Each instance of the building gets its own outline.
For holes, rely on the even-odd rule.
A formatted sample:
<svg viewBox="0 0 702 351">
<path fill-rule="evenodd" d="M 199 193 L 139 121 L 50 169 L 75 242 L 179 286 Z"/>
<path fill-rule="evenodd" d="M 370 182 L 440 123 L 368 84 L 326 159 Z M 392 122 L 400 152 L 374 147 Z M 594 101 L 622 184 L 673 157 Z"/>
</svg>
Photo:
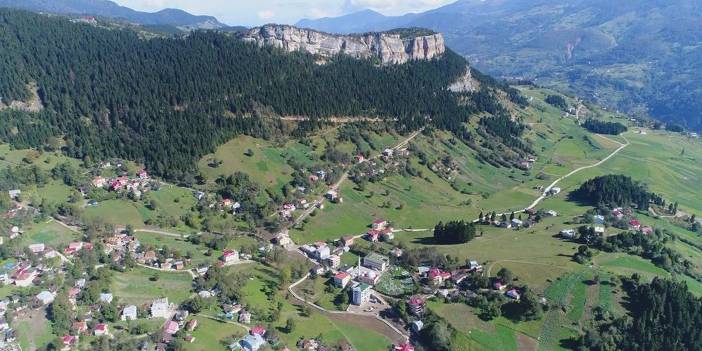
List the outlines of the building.
<svg viewBox="0 0 702 351">
<path fill-rule="evenodd" d="M 338 255 L 331 255 L 325 259 L 325 264 L 330 267 L 332 268 L 336 268 L 340 266 L 341 262 L 341 257 Z"/>
<path fill-rule="evenodd" d="M 594 233 L 597 235 L 604 236 L 605 232 L 605 227 L 601 226 L 596 226 L 592 229 L 594 229 Z"/>
<path fill-rule="evenodd" d="M 554 196 L 558 194 L 562 191 L 562 189 L 558 187 L 553 187 L 547 191 L 547 195 Z"/>
<path fill-rule="evenodd" d="M 172 335 L 177 333 L 179 329 L 179 326 L 177 322 L 172 320 L 171 320 L 167 322 L 164 328 L 164 332 L 167 334 Z"/>
<path fill-rule="evenodd" d="M 62 337 L 62 341 L 64 348 L 65 349 L 69 349 L 75 346 L 78 342 L 79 338 L 76 336 L 68 335 L 66 335 Z"/>
<path fill-rule="evenodd" d="M 252 317 L 250 313 L 246 311 L 244 311 L 239 313 L 238 320 L 239 323 L 248 324 L 252 323 L 251 322 L 251 317 Z"/>
<path fill-rule="evenodd" d="M 373 229 L 372 229 L 368 231 L 366 235 L 367 240 L 371 242 L 378 242 L 381 234 L 381 232 L 377 230 Z"/>
<path fill-rule="evenodd" d="M 523 221 L 517 218 L 515 218 L 511 220 L 511 227 L 514 228 L 519 228 L 523 226 Z"/>
<path fill-rule="evenodd" d="M 186 330 L 191 332 L 195 330 L 197 328 L 198 324 L 198 323 L 197 319 L 191 319 L 186 325 Z"/>
<path fill-rule="evenodd" d="M 382 231 L 381 238 L 386 242 L 390 241 L 394 239 L 394 234 L 392 229 L 391 228 L 387 228 Z"/>
<path fill-rule="evenodd" d="M 389 258 L 373 252 L 363 257 L 363 266 L 382 272 L 387 268 L 389 262 Z"/>
<path fill-rule="evenodd" d="M 28 246 L 29 250 L 34 254 L 37 254 L 45 251 L 45 244 L 41 243 L 37 243 L 39 244 L 32 244 Z"/>
<path fill-rule="evenodd" d="M 21 190 L 17 189 L 13 189 L 15 190 L 10 190 L 9 189 L 8 194 L 11 200 L 17 200 L 21 195 Z"/>
<path fill-rule="evenodd" d="M 331 255 L 331 251 L 329 247 L 325 245 L 318 248 L 315 253 L 318 260 L 323 260 L 327 258 Z"/>
<path fill-rule="evenodd" d="M 265 343 L 265 341 L 261 335 L 257 334 L 247 334 L 240 342 L 240 344 L 243 349 L 247 351 L 256 351 L 260 349 Z"/>
<path fill-rule="evenodd" d="M 163 299 L 158 299 L 153 302 L 150 309 L 151 316 L 155 318 L 170 318 L 170 310 L 169 305 L 168 298 L 161 298 Z"/>
<path fill-rule="evenodd" d="M 110 293 L 101 293 L 99 297 L 100 302 L 106 303 L 109 304 L 111 303 L 113 299 L 113 295 Z"/>
<path fill-rule="evenodd" d="M 108 325 L 103 323 L 100 323 L 95 326 L 94 333 L 95 336 L 101 336 L 106 335 L 109 333 L 108 330 Z"/>
<path fill-rule="evenodd" d="M 520 299 L 520 295 L 518 291 L 516 289 L 512 289 L 508 291 L 507 291 L 505 295 L 510 298 L 515 299 L 513 300 L 518 300 Z"/>
<path fill-rule="evenodd" d="M 574 239 L 576 236 L 576 231 L 572 229 L 564 229 L 559 232 L 559 235 L 564 238 L 569 239 Z"/>
<path fill-rule="evenodd" d="M 371 224 L 373 230 L 382 231 L 388 224 L 387 220 L 377 219 L 372 222 L 372 226 Z"/>
<path fill-rule="evenodd" d="M 417 316 L 421 316 L 424 314 L 425 308 L 426 303 L 425 300 L 419 297 L 412 297 L 408 300 L 407 304 L 409 308 L 410 313 L 413 315 Z"/>
<path fill-rule="evenodd" d="M 122 321 L 132 320 L 136 320 L 137 318 L 137 307 L 134 305 L 130 305 L 126 307 L 123 310 L 121 318 Z"/>
<path fill-rule="evenodd" d="M 47 305 L 53 302 L 55 298 L 54 294 L 48 291 L 43 291 L 36 295 L 36 299 L 43 305 Z"/>
<path fill-rule="evenodd" d="M 344 245 L 342 246 L 348 247 L 352 246 L 354 242 L 354 237 L 352 236 L 345 236 L 341 238 L 341 243 Z"/>
<path fill-rule="evenodd" d="M 413 322 L 412 321 L 410 328 L 412 332 L 416 333 L 420 332 L 423 328 L 424 325 L 422 321 L 421 320 L 417 320 Z"/>
<path fill-rule="evenodd" d="M 597 215 L 593 216 L 593 224 L 598 225 L 604 225 L 605 223 L 605 217 L 601 215 Z"/>
<path fill-rule="evenodd" d="M 441 269 L 437 268 L 431 268 L 427 274 L 427 278 L 433 283 L 437 285 L 441 285 L 442 284 L 447 280 L 451 278 L 451 274 L 450 272 L 442 271 Z"/>
<path fill-rule="evenodd" d="M 360 283 L 352 289 L 352 303 L 356 305 L 361 305 L 368 302 L 370 298 L 370 294 L 371 290 L 369 285 L 362 283 Z"/>
<path fill-rule="evenodd" d="M 235 262 L 239 260 L 239 255 L 237 251 L 233 250 L 225 250 L 222 255 L 221 260 L 222 262 L 227 263 Z"/>
<path fill-rule="evenodd" d="M 407 343 L 406 344 L 402 344 L 394 345 L 392 351 L 414 351 L 414 347 L 411 344 Z"/>
<path fill-rule="evenodd" d="M 640 221 L 636 219 L 632 219 L 629 223 L 629 229 L 638 231 L 641 227 L 641 225 Z"/>
<path fill-rule="evenodd" d="M 87 325 L 88 324 L 84 321 L 81 321 L 77 322 L 73 322 L 72 325 L 72 330 L 79 334 L 86 332 L 88 328 Z"/>
<path fill-rule="evenodd" d="M 338 287 L 343 288 L 349 283 L 351 279 L 351 275 L 347 273 L 343 272 L 338 272 L 334 277 L 334 285 Z"/>
</svg>

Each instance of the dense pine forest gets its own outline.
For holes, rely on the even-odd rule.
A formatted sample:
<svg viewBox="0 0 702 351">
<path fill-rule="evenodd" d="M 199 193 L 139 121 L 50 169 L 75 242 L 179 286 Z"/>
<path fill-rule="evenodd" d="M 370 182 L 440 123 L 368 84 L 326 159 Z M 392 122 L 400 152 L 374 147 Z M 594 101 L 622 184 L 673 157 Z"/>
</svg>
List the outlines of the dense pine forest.
<svg viewBox="0 0 702 351">
<path fill-rule="evenodd" d="M 130 30 L 99 28 L 83 24 L 74 24 L 63 18 L 46 16 L 11 10 L 0 10 L 0 92 L 3 101 L 25 100 L 31 97 L 30 84 L 35 86 L 45 108 L 39 113 L 1 111 L 0 138 L 18 147 L 39 147 L 51 136 L 63 136 L 66 141 L 65 152 L 72 157 L 99 159 L 107 157 L 122 157 L 145 163 L 152 173 L 178 179 L 193 169 L 196 160 L 239 132 L 261 137 L 273 137 L 282 133 L 281 122 L 274 116 L 299 115 L 312 117 L 369 115 L 395 119 L 397 130 L 414 130 L 431 121 L 439 128 L 458 131 L 470 115 L 499 103 L 486 103 L 485 98 L 496 100 L 489 89 L 504 89 L 490 80 L 481 85 L 483 91 L 459 97 L 445 88 L 465 71 L 466 60 L 451 52 L 436 60 L 395 66 L 379 66 L 376 62 L 337 57 L 325 65 L 316 64 L 314 57 L 304 54 L 285 54 L 273 48 L 262 48 L 240 41 L 225 33 L 195 32 L 184 38 L 161 38 L 144 40 Z M 311 122 L 297 128 L 310 128 Z"/>
<path fill-rule="evenodd" d="M 593 119 L 589 119 L 583 123 L 583 127 L 589 131 L 593 133 L 613 135 L 618 135 L 622 133 L 627 131 L 627 127 L 620 123 L 614 122 L 606 122 Z"/>
<path fill-rule="evenodd" d="M 585 336 L 578 340 L 578 350 L 604 351 L 609 350 L 691 351 L 702 351 L 702 332 L 699 327 L 702 323 L 702 300 L 693 296 L 684 283 L 655 278 L 650 284 L 640 283 L 637 275 L 626 282 L 628 292 L 630 297 L 629 306 L 631 318 L 624 317 L 613 320 L 604 320 L 594 329 L 588 330 Z"/>
<path fill-rule="evenodd" d="M 607 175 L 588 180 L 579 188 L 570 194 L 571 199 L 602 207 L 611 206 L 628 206 L 632 204 L 636 205 L 641 210 L 648 210 L 649 206 L 651 202 L 658 204 L 662 203 L 662 199 L 657 195 L 648 191 L 645 186 L 632 180 L 630 177 L 622 175 Z"/>
</svg>

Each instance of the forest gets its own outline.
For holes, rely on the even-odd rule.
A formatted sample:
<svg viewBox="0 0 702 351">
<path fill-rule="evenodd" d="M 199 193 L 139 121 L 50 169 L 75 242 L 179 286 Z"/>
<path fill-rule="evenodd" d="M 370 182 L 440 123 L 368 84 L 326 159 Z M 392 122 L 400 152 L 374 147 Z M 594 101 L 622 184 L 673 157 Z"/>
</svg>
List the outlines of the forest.
<svg viewBox="0 0 702 351">
<path fill-rule="evenodd" d="M 622 175 L 605 175 L 588 180 L 577 189 L 570 194 L 570 199 L 600 207 L 610 207 L 636 205 L 639 210 L 648 210 L 650 203 L 662 204 L 663 200 L 657 195 L 648 191 L 644 185 L 634 181 L 630 177 Z"/>
<path fill-rule="evenodd" d="M 635 275 L 630 279 L 626 279 L 624 285 L 629 295 L 630 300 L 627 305 L 631 315 L 611 320 L 603 316 L 595 327 L 587 330 L 584 336 L 578 339 L 575 346 L 577 350 L 603 351 L 608 350 L 695 351 L 702 350 L 702 331 L 699 327 L 702 323 L 702 300 L 693 296 L 689 291 L 685 283 L 656 278 L 649 284 L 640 282 L 639 276 Z"/>
<path fill-rule="evenodd" d="M 583 127 L 592 133 L 612 135 L 618 135 L 628 130 L 627 127 L 617 122 L 605 122 L 590 118 L 583 123 Z"/>
<path fill-rule="evenodd" d="M 463 221 L 453 221 L 445 223 L 445 224 L 441 222 L 434 227 L 434 239 L 437 244 L 460 244 L 465 243 L 473 239 L 475 236 L 476 231 L 473 223 L 467 223 Z"/>
<path fill-rule="evenodd" d="M 0 10 L 0 94 L 5 102 L 26 100 L 33 94 L 28 87 L 35 86 L 44 108 L 39 112 L 0 111 L 0 139 L 22 148 L 42 146 L 51 136 L 62 136 L 65 140 L 64 152 L 71 157 L 98 159 L 120 157 L 144 163 L 151 173 L 178 180 L 193 171 L 195 161 L 225 141 L 240 133 L 266 138 L 283 136 L 282 123 L 276 116 L 299 115 L 316 119 L 334 115 L 361 116 L 371 115 L 394 120 L 398 131 L 415 130 L 429 121 L 439 128 L 458 132 L 470 116 L 486 109 L 496 109 L 500 102 L 489 91 L 506 87 L 477 73 L 476 79 L 483 80 L 481 91 L 471 94 L 459 94 L 448 91 L 447 86 L 464 73 L 467 65 L 463 58 L 450 51 L 438 59 L 393 66 L 380 66 L 371 60 L 358 60 L 340 56 L 323 65 L 318 65 L 314 56 L 300 53 L 288 54 L 271 47 L 260 47 L 238 40 L 229 34 L 209 31 L 196 31 L 184 38 L 141 39 L 133 30 L 99 28 L 84 24 L 74 24 L 61 17 L 51 17 L 12 10 Z M 314 127 L 316 123 L 301 123 L 296 136 Z M 463 103 L 467 98 L 475 103 Z"/>
</svg>

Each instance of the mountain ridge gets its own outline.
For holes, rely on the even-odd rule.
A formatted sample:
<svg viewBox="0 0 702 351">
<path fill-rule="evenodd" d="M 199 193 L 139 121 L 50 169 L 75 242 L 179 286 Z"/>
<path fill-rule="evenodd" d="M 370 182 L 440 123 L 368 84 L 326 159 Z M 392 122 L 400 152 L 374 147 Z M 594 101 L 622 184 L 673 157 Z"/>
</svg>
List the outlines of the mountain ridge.
<svg viewBox="0 0 702 351">
<path fill-rule="evenodd" d="M 681 125 L 702 132 L 702 91 L 698 73 L 702 68 L 702 31 L 696 23 L 702 22 L 702 4 L 693 0 L 612 2 L 604 0 L 528 0 L 524 1 L 504 0 L 483 1 L 463 0 L 418 14 L 396 17 L 386 16 L 365 24 L 351 21 L 358 14 L 351 14 L 337 19 L 305 20 L 297 23 L 310 28 L 342 33 L 384 30 L 395 27 L 423 27 L 443 33 L 448 46 L 465 56 L 477 68 L 492 75 L 510 79 L 528 79 L 544 85 L 573 93 L 613 109 L 619 109 L 635 115 L 650 115 L 669 123 Z"/>
<path fill-rule="evenodd" d="M 170 25 L 187 29 L 217 29 L 227 27 L 212 16 L 194 15 L 180 9 L 168 8 L 155 12 L 141 12 L 118 4 L 109 0 L 0 0 L 0 7 L 14 8 L 37 12 L 44 12 L 71 15 L 96 16 L 127 21 L 143 25 Z"/>
</svg>

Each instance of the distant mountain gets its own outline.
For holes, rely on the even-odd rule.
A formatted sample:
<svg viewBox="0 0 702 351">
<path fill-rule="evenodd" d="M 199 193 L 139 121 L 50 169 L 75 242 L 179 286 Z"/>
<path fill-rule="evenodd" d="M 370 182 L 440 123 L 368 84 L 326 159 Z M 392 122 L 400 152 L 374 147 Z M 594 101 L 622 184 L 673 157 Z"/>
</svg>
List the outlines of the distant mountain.
<svg viewBox="0 0 702 351">
<path fill-rule="evenodd" d="M 702 45 L 702 2 L 694 0 L 462 0 L 455 3 L 423 13 L 397 17 L 389 17 L 363 12 L 342 17 L 300 21 L 300 25 L 308 28 L 340 33 L 386 30 L 395 27 L 425 27 L 445 34 L 448 46 L 467 57 L 476 67 L 494 75 L 511 78 L 524 78 L 536 80 L 540 84 L 566 89 L 605 105 L 636 113 L 647 113 L 668 122 L 677 123 L 696 130 L 702 130 Z M 361 20 L 366 17 L 373 18 L 367 22 Z"/>
<path fill-rule="evenodd" d="M 191 29 L 214 29 L 227 27 L 212 16 L 197 16 L 178 9 L 165 9 L 154 13 L 142 12 L 125 7 L 108 0 L 0 0 L 0 7 L 6 7 L 23 9 L 38 12 L 79 15 L 88 15 L 119 19 L 143 25 L 167 25 Z"/>
</svg>

